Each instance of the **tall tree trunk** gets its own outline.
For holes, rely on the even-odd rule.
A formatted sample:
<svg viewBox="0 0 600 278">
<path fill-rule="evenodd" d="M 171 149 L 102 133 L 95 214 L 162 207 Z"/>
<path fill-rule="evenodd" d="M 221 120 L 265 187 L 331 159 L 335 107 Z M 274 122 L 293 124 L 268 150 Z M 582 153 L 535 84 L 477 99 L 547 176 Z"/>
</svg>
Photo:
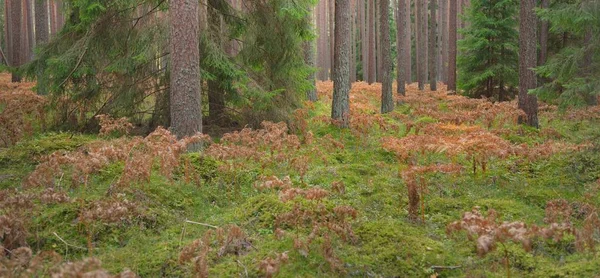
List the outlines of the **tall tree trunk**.
<svg viewBox="0 0 600 278">
<path fill-rule="evenodd" d="M 522 0 L 520 8 L 519 48 L 519 108 L 526 112 L 526 118 L 521 117 L 518 121 L 533 127 L 539 127 L 537 112 L 538 112 L 537 96 L 527 94 L 529 90 L 536 88 L 537 84 L 537 79 L 533 69 L 537 64 L 537 44 L 536 33 L 537 19 L 534 9 L 536 0 Z"/>
<path fill-rule="evenodd" d="M 431 91 L 437 91 L 437 50 L 436 45 L 437 41 L 437 37 L 436 8 L 436 0 L 430 0 L 429 3 L 430 13 L 429 36 L 429 69 L 430 87 Z"/>
<path fill-rule="evenodd" d="M 427 17 L 426 0 L 417 0 L 417 43 L 416 41 L 417 49 L 417 78 L 419 90 L 424 90 L 427 79 L 427 56 L 428 52 L 427 41 L 427 29 L 426 25 Z"/>
<path fill-rule="evenodd" d="M 405 7 L 406 17 L 406 26 L 404 26 L 406 34 L 405 47 L 406 66 L 406 74 L 405 79 L 408 84 L 412 83 L 413 80 L 412 75 L 413 61 L 412 59 L 413 33 L 412 29 L 414 25 L 412 22 L 412 16 L 411 18 L 412 10 L 411 0 L 403 0 L 407 2 Z"/>
<path fill-rule="evenodd" d="M 171 0 L 169 7 L 170 16 L 171 66 L 170 96 L 171 114 L 171 129 L 176 136 L 180 138 L 187 136 L 191 136 L 198 132 L 202 132 L 201 90 L 200 82 L 199 49 L 199 23 L 198 16 L 199 2 L 194 0 Z"/>
<path fill-rule="evenodd" d="M 369 16 L 368 23 L 369 32 L 368 45 L 368 61 L 369 59 L 368 66 L 368 83 L 372 84 L 376 82 L 376 49 L 375 40 L 376 36 L 375 31 L 375 8 L 376 10 L 375 4 L 375 0 L 367 0 L 369 5 L 368 8 L 368 18 Z"/>
<path fill-rule="evenodd" d="M 326 15 L 326 6 L 327 0 L 321 0 L 318 5 L 317 10 L 317 26 L 319 34 L 318 39 L 318 53 L 319 75 L 319 80 L 323 81 L 327 80 L 328 72 L 329 70 L 327 61 L 329 59 L 327 54 L 328 52 L 327 44 L 328 38 L 327 32 Z"/>
<path fill-rule="evenodd" d="M 360 20 L 361 20 L 360 28 L 361 30 L 361 63 L 362 77 L 362 81 L 368 82 L 368 67 L 369 69 L 368 62 L 369 62 L 368 57 L 368 40 L 369 36 L 367 20 L 368 19 L 367 15 L 368 11 L 366 8 L 367 2 L 370 0 L 359 0 L 360 4 L 361 16 Z"/>
<path fill-rule="evenodd" d="M 350 123 L 349 96 L 350 89 L 349 66 L 350 38 L 349 34 L 350 30 L 350 8 L 348 0 L 335 0 L 335 4 L 336 8 L 335 13 L 335 44 L 334 60 L 335 64 L 334 79 L 334 87 L 332 107 L 332 119 L 340 122 L 341 127 L 348 128 Z"/>
<path fill-rule="evenodd" d="M 444 0 L 440 0 L 440 4 L 441 30 L 440 35 L 442 38 L 441 48 L 442 58 L 441 73 L 442 81 L 447 84 L 448 80 L 448 39 L 448 6 L 448 1 Z"/>
<path fill-rule="evenodd" d="M 57 15 L 56 4 L 56 0 L 50 0 L 50 34 L 56 34 L 57 30 Z"/>
<path fill-rule="evenodd" d="M 443 35 L 441 12 L 442 6 L 445 1 L 441 0 L 438 0 L 436 4 L 437 6 L 438 11 L 436 19 L 437 29 L 437 46 L 436 50 L 437 64 L 436 70 L 437 74 L 437 81 L 443 81 L 442 72 L 442 33 Z"/>
<path fill-rule="evenodd" d="M 404 96 L 406 91 L 406 87 L 405 84 L 411 79 L 408 75 L 411 66 L 410 47 L 411 46 L 410 39 L 410 32 L 409 25 L 410 19 L 410 0 L 398 0 L 397 37 L 398 54 L 397 57 L 397 94 Z"/>
<path fill-rule="evenodd" d="M 381 6 L 381 0 L 374 0 L 375 14 L 375 19 L 374 17 L 375 23 L 375 42 L 376 48 L 375 46 L 376 68 L 376 82 L 382 83 L 381 73 L 382 69 L 381 56 L 381 43 L 380 45 L 381 40 L 380 23 L 381 23 L 380 18 L 381 12 L 380 14 Z"/>
<path fill-rule="evenodd" d="M 22 45 L 23 41 L 22 30 L 22 4 L 21 0 L 6 0 L 11 1 L 10 6 L 11 24 L 11 38 L 12 42 L 11 49 L 12 50 L 11 57 L 11 66 L 17 68 L 22 65 L 22 56 L 23 52 Z M 21 76 L 17 73 L 13 72 L 12 77 L 12 82 L 21 82 Z"/>
<path fill-rule="evenodd" d="M 311 73 L 307 76 L 308 80 L 312 87 L 307 91 L 307 100 L 315 102 L 318 100 L 316 89 L 316 83 L 315 85 L 316 77 L 314 69 L 315 65 L 315 56 L 314 41 L 310 40 L 306 40 L 303 45 L 305 57 L 305 62 L 311 69 Z M 314 31 L 313 23 L 314 19 L 313 14 L 315 13 L 311 12 L 308 18 L 307 23 L 309 29 Z"/>
<path fill-rule="evenodd" d="M 394 104 L 392 88 L 392 78 L 391 74 L 393 62 L 391 56 L 390 28 L 389 23 L 389 0 L 380 0 L 380 35 L 381 40 L 379 41 L 381 46 L 381 67 L 382 89 L 382 100 L 381 113 L 387 113 L 394 110 Z"/>
<path fill-rule="evenodd" d="M 36 45 L 45 45 L 49 40 L 49 27 L 48 4 L 48 0 L 35 0 L 35 25 Z M 41 95 L 46 95 L 47 91 L 44 76 L 45 67 L 41 65 L 38 67 L 37 78 L 37 93 Z"/>
<path fill-rule="evenodd" d="M 358 0 L 350 0 L 351 4 L 351 54 L 350 59 L 351 57 L 350 64 L 350 82 L 352 83 L 356 82 L 356 1 Z"/>
<path fill-rule="evenodd" d="M 449 0 L 449 19 L 448 52 L 448 73 L 447 71 L 448 79 L 447 83 L 448 87 L 448 91 L 456 91 L 456 69 L 457 47 L 457 0 Z"/>
<path fill-rule="evenodd" d="M 13 24 L 12 15 L 12 1 L 14 0 L 5 0 L 4 14 L 5 16 L 5 39 L 6 49 L 5 55 L 6 55 L 5 59 L 8 66 L 12 66 L 12 57 L 13 53 L 12 46 L 12 39 L 13 31 L 12 22 Z"/>
<path fill-rule="evenodd" d="M 330 79 L 333 80 L 334 64 L 334 56 L 335 38 L 334 34 L 335 22 L 335 17 L 334 19 L 335 11 L 335 0 L 329 0 L 329 47 L 330 67 L 329 65 L 330 71 Z M 350 35 L 349 31 L 347 35 Z M 350 53 L 348 50 L 348 54 Z M 345 0 L 348 1 L 350 0 Z"/>
</svg>

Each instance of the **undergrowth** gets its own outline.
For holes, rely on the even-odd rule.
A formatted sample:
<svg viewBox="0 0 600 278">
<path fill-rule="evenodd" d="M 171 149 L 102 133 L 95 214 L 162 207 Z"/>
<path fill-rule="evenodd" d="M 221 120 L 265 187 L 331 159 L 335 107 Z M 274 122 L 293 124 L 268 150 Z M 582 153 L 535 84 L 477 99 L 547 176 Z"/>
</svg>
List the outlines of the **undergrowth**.
<svg viewBox="0 0 600 278">
<path fill-rule="evenodd" d="M 0 277 L 44 276 L 75 277 L 86 275 L 125 277 L 213 277 L 249 276 L 270 277 L 457 277 L 504 277 L 507 273 L 521 277 L 590 277 L 597 274 L 599 230 L 600 153 L 597 109 L 560 111 L 553 106 L 542 105 L 540 131 L 515 124 L 521 113 L 514 103 L 494 103 L 435 92 L 418 92 L 414 84 L 408 87 L 407 96 L 396 100 L 403 104 L 387 116 L 378 114 L 381 85 L 352 84 L 350 129 L 340 129 L 329 118 L 332 83 L 318 83 L 319 102 L 309 103 L 295 113 L 291 124 L 263 122 L 261 129 L 243 129 L 213 140 L 203 135 L 178 140 L 163 127 L 144 137 L 127 135 L 131 127 L 125 120 L 100 115 L 101 136 L 45 132 L 36 105 L 14 125 L 29 122 L 31 126 L 9 134 L 0 153 Z M 202 141 L 203 152 L 185 153 L 186 145 Z M 26 87 L 17 91 L 29 98 Z M 0 113 L 14 113 L 2 106 Z"/>
</svg>

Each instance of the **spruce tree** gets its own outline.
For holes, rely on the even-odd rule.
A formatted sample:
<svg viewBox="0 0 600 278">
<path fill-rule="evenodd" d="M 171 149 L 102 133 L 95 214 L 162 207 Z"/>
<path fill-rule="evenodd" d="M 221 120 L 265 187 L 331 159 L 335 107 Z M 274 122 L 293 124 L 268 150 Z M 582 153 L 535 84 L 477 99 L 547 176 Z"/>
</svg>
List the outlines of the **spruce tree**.
<svg viewBox="0 0 600 278">
<path fill-rule="evenodd" d="M 459 77 L 459 86 L 469 97 L 486 97 L 501 101 L 511 99 L 516 93 L 516 87 L 518 83 L 518 74 L 516 70 L 518 66 L 518 39 L 517 24 L 518 0 L 474 0 L 466 11 L 466 20 L 471 23 L 463 30 L 464 39 L 458 42 L 461 53 L 458 60 L 458 66 L 461 73 Z"/>
</svg>

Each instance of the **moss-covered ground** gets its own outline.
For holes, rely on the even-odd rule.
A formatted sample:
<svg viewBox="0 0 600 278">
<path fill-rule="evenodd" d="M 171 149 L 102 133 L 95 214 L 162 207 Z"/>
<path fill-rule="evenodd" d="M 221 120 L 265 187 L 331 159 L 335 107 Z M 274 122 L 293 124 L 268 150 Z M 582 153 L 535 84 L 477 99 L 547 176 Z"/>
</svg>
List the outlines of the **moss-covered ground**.
<svg viewBox="0 0 600 278">
<path fill-rule="evenodd" d="M 463 234 L 447 235 L 446 225 L 461 218 L 462 214 L 477 205 L 483 210 L 495 209 L 503 220 L 543 225 L 546 203 L 551 200 L 583 201 L 584 195 L 593 193 L 600 175 L 600 132 L 598 116 L 573 118 L 566 115 L 571 112 L 551 111 L 540 114 L 540 131 L 509 123 L 502 127 L 507 130 L 502 137 L 513 144 L 533 145 L 551 140 L 574 144 L 589 143 L 587 149 L 559 151 L 541 159 L 523 161 L 520 157 L 490 158 L 486 171 L 471 172 L 471 162 L 462 157 L 455 161 L 466 168 L 459 174 L 430 174 L 426 176 L 428 188 L 425 198 L 424 222 L 409 220 L 407 185 L 398 172 L 403 167 L 394 154 L 383 149 L 381 139 L 387 136 L 401 138 L 407 135 L 407 122 L 424 124 L 441 121 L 434 116 L 415 115 L 416 107 L 409 100 L 396 108 L 396 113 L 382 118 L 392 129 L 376 124 L 366 126 L 366 133 L 340 129 L 324 120 L 330 113 L 330 88 L 326 83 L 319 86 L 321 101 L 308 109 L 305 132 L 310 131 L 317 141 L 328 135 L 343 144 L 343 148 L 324 143 L 319 159 L 311 159 L 303 176 L 289 167 L 275 163 L 261 167 L 252 163 L 224 171 L 227 162 L 198 154 L 187 154 L 181 159 L 190 161 L 202 178 L 200 182 L 185 182 L 182 163 L 171 181 L 154 170 L 149 182 L 135 183 L 119 190 L 127 199 L 134 200 L 143 210 L 142 216 L 120 223 L 106 224 L 99 222 L 85 228 L 78 220 L 82 203 L 105 198 L 123 171 L 123 163 L 114 163 L 93 174 L 86 186 L 73 186 L 67 178 L 57 180 L 55 186 L 66 191 L 72 201 L 67 203 L 35 206 L 27 225 L 27 244 L 36 252 L 54 250 L 66 260 L 76 261 L 91 256 L 99 258 L 104 268 L 113 273 L 129 268 L 142 277 L 191 277 L 194 271 L 192 264 L 179 264 L 179 256 L 183 247 L 202 237 L 211 227 L 191 223 L 186 220 L 222 227 L 235 224 L 243 230 L 252 246 L 243 253 L 218 256 L 216 251 L 210 253 L 208 260 L 209 274 L 213 277 L 264 276 L 259 270 L 260 261 L 287 251 L 290 259 L 277 273 L 277 277 L 506 277 L 502 247 L 483 257 L 478 256 L 474 244 Z M 356 241 L 346 241 L 332 236 L 332 251 L 343 262 L 340 269 L 332 269 L 320 249 L 322 238 L 316 239 L 307 255 L 294 248 L 293 235 L 278 239 L 274 236 L 277 216 L 290 211 L 295 202 L 281 202 L 278 190 L 258 190 L 254 185 L 260 177 L 273 175 L 281 179 L 289 175 L 295 187 L 320 188 L 333 192 L 332 183 L 343 182 L 345 193 L 332 193 L 322 201 L 328 207 L 346 205 L 355 208 L 359 214 L 350 222 Z M 600 259 L 592 252 L 575 252 L 573 237 L 558 242 L 537 240 L 531 252 L 526 252 L 518 244 L 507 243 L 512 276 L 517 277 L 592 277 L 600 275 Z M 74 151 L 92 142 L 106 139 L 91 135 L 45 132 L 25 139 L 11 147 L 0 149 L 0 189 L 27 190 L 21 181 L 33 171 L 43 156 L 58 150 Z M 377 88 L 363 85 L 353 89 L 353 102 L 366 106 L 365 111 L 378 107 Z M 419 160 L 432 162 L 445 161 L 444 154 L 425 153 Z M 303 228 L 285 227 L 287 233 L 307 235 L 310 231 Z M 591 200 L 597 208 L 600 204 L 600 197 L 596 193 Z M 444 99 L 439 99 L 439 111 L 448 109 Z M 88 248 L 90 229 L 93 249 Z M 435 266 L 457 266 L 457 268 L 431 268 Z M 484 125 L 480 120 L 473 125 Z"/>
</svg>

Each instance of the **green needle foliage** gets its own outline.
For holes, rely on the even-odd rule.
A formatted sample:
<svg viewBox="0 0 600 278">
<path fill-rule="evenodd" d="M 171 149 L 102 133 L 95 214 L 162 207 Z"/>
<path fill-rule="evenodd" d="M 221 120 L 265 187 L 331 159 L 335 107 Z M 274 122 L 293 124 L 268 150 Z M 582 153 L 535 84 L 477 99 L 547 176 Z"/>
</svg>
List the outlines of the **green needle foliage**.
<svg viewBox="0 0 600 278">
<path fill-rule="evenodd" d="M 569 106 L 579 106 L 589 104 L 597 104 L 597 97 L 600 93 L 600 1 L 578 0 L 576 1 L 557 1 L 548 9 L 539 11 L 540 18 L 550 21 L 550 32 L 563 38 L 568 37 L 568 41 L 558 52 L 551 56 L 548 62 L 536 69 L 537 73 L 546 79 L 547 83 L 532 92 L 545 101 L 554 102 L 564 107 Z"/>
<path fill-rule="evenodd" d="M 486 97 L 501 101 L 510 99 L 517 93 L 515 88 L 518 83 L 518 72 L 514 69 L 518 68 L 518 38 L 517 23 L 518 1 L 512 0 L 473 0 L 465 15 L 465 20 L 470 23 L 463 31 L 464 39 L 458 42 L 461 54 L 458 58 L 459 76 L 459 86 L 469 97 Z"/>
<path fill-rule="evenodd" d="M 44 70 L 44 82 L 38 82 L 48 86 L 49 97 L 57 112 L 54 118 L 58 126 L 88 130 L 98 128 L 94 116 L 100 114 L 109 114 L 115 117 L 127 117 L 135 124 L 153 130 L 157 125 L 169 126 L 169 65 L 169 36 L 168 5 L 166 0 L 65 0 L 67 20 L 64 28 L 46 45 L 38 48 L 36 58 L 27 66 L 27 74 L 32 77 L 40 70 Z M 285 121 L 291 111 L 300 106 L 306 90 L 312 85 L 306 79 L 312 69 L 305 65 L 302 52 L 302 42 L 313 39 L 313 34 L 306 22 L 315 0 L 295 0 L 244 1 L 244 12 L 234 9 L 224 0 L 207 1 L 209 8 L 222 16 L 223 28 L 205 28 L 200 42 L 201 56 L 201 77 L 203 81 L 216 83 L 225 102 L 225 116 L 241 124 L 257 124 L 264 120 Z M 223 43 L 235 40 L 241 45 L 239 53 L 227 53 Z"/>
</svg>

